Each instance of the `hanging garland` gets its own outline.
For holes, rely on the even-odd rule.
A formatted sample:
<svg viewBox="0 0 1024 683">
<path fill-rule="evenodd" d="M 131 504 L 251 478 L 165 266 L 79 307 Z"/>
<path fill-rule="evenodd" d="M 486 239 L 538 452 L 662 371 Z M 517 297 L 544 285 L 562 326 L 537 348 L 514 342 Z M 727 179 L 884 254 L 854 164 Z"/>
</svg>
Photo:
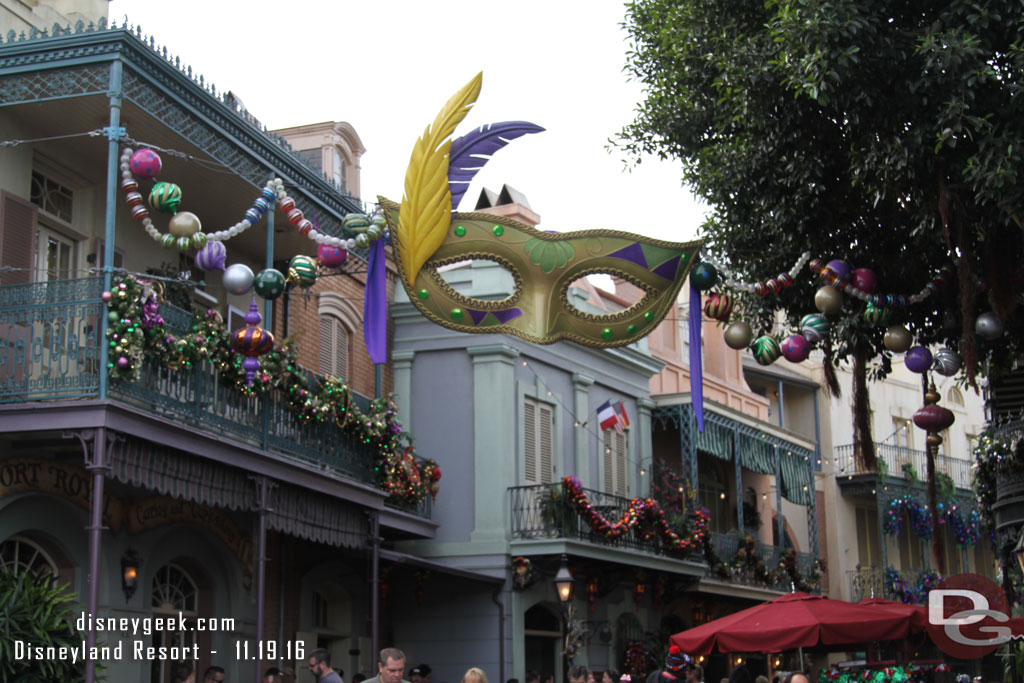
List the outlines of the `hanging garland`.
<svg viewBox="0 0 1024 683">
<path fill-rule="evenodd" d="M 968 513 L 965 518 L 958 503 L 948 501 L 938 503 L 936 507 L 940 510 L 938 524 L 949 524 L 953 531 L 958 547 L 974 547 L 979 540 L 980 516 L 977 510 L 973 509 Z"/>
<path fill-rule="evenodd" d="M 981 434 L 974 449 L 976 467 L 973 485 L 978 502 L 980 521 L 992 543 L 993 550 L 995 546 L 995 523 L 992 506 L 996 503 L 996 488 L 998 480 L 1024 467 L 1024 440 L 1016 443 L 1008 439 L 995 438 L 994 432 L 990 429 Z"/>
<path fill-rule="evenodd" d="M 906 604 L 919 604 L 927 601 L 929 592 L 937 587 L 942 578 L 935 570 L 928 569 L 920 571 L 916 583 L 912 585 L 894 567 L 888 566 L 885 573 L 885 588 L 888 594 L 895 596 L 898 600 Z"/>
<path fill-rule="evenodd" d="M 110 349 L 109 374 L 112 379 L 134 382 L 140 380 L 144 357 L 170 370 L 186 369 L 208 361 L 218 374 L 221 384 L 248 396 L 257 396 L 278 390 L 295 419 L 302 424 L 332 423 L 340 430 L 370 447 L 374 453 L 374 467 L 380 487 L 395 501 L 414 506 L 435 495 L 442 473 L 433 459 L 420 463 L 414 458 L 412 449 L 402 447 L 411 438 L 402 431 L 394 401 L 389 396 L 374 400 L 364 415 L 351 400 L 351 393 L 346 383 L 334 377 L 310 378 L 298 365 L 296 349 L 288 342 L 276 345 L 262 357 L 261 365 L 250 384 L 244 355 L 232 347 L 225 323 L 218 312 L 212 309 L 194 316 L 190 330 L 185 336 L 176 337 L 168 331 L 159 310 L 159 290 L 149 283 L 130 277 L 116 278 L 111 291 L 102 294 L 108 313 L 107 343 Z"/>
<path fill-rule="evenodd" d="M 643 680 L 647 673 L 649 653 L 642 641 L 631 641 L 627 646 L 625 657 L 625 668 L 627 673 L 632 679 Z"/>
<path fill-rule="evenodd" d="M 929 678 L 929 672 L 919 665 L 907 665 L 877 669 L 867 668 L 860 670 L 841 670 L 834 666 L 829 669 L 822 669 L 818 675 L 818 683 L 925 683 Z M 948 671 L 948 665 L 941 664 L 933 670 L 940 671 L 944 666 Z"/>
<path fill-rule="evenodd" d="M 708 518 L 707 514 L 700 510 L 694 513 L 691 532 L 689 538 L 682 538 L 671 529 L 660 506 L 651 498 L 644 499 L 636 498 L 631 500 L 621 519 L 615 522 L 610 521 L 600 514 L 589 501 L 579 480 L 574 476 L 568 476 L 563 479 L 563 489 L 575 505 L 578 511 L 594 532 L 606 539 L 618 539 L 634 528 L 645 540 L 652 541 L 659 536 L 670 550 L 685 552 L 695 549 L 707 534 L 706 526 Z"/>
<path fill-rule="evenodd" d="M 884 522 L 884 530 L 887 535 L 899 536 L 903 516 L 905 512 L 909 512 L 914 533 L 919 539 L 927 541 L 931 539 L 933 530 L 930 510 L 915 498 L 911 496 L 903 496 L 892 499 L 889 504 Z"/>
<path fill-rule="evenodd" d="M 805 578 L 798 565 L 796 549 L 790 548 L 785 550 L 781 557 L 777 574 L 779 578 L 788 578 L 796 590 L 809 593 L 815 591 L 819 586 L 822 573 L 827 567 L 826 561 L 822 558 L 817 558 L 812 561 L 808 574 Z"/>
</svg>

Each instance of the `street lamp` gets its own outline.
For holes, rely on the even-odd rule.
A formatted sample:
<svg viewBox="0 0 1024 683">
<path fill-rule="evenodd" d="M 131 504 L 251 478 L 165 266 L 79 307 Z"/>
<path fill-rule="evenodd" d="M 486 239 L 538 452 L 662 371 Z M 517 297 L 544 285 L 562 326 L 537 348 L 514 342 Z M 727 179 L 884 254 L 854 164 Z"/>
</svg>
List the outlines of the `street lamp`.
<svg viewBox="0 0 1024 683">
<path fill-rule="evenodd" d="M 569 570 L 567 563 L 567 557 L 564 553 L 561 558 L 561 565 L 555 576 L 554 581 L 559 599 L 563 604 L 567 603 L 572 597 L 573 587 L 573 577 Z"/>
</svg>

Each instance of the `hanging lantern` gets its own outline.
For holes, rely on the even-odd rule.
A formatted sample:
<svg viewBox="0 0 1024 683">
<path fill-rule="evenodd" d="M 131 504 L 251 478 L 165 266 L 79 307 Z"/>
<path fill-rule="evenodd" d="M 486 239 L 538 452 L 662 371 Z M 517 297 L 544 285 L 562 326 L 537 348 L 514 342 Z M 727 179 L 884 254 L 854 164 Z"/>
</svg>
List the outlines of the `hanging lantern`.
<svg viewBox="0 0 1024 683">
<path fill-rule="evenodd" d="M 270 351 L 273 347 L 274 339 L 272 333 L 258 326 L 262 321 L 262 316 L 258 313 L 257 299 L 253 298 L 249 311 L 245 317 L 247 326 L 236 331 L 232 336 L 232 346 L 237 352 L 247 356 L 242 365 L 246 372 L 247 383 L 251 386 L 256 372 L 259 368 L 258 356 Z"/>
<path fill-rule="evenodd" d="M 592 575 L 587 579 L 586 586 L 586 590 L 591 611 L 593 610 L 599 587 L 598 578 L 596 575 Z"/>
</svg>

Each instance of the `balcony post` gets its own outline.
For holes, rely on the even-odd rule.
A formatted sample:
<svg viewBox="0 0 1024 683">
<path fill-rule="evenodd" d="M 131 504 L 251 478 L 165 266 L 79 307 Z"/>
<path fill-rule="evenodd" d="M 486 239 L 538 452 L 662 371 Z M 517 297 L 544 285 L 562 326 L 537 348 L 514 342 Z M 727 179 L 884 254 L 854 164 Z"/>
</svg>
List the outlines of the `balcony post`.
<svg viewBox="0 0 1024 683">
<path fill-rule="evenodd" d="M 876 522 L 880 548 L 880 561 L 881 565 L 879 569 L 883 576 L 888 566 L 887 551 L 887 538 L 884 531 L 885 502 L 882 494 L 878 493 L 876 488 L 875 494 L 876 510 Z M 892 597 L 887 595 L 879 597 Z M 883 582 L 883 593 L 885 587 Z"/>
<path fill-rule="evenodd" d="M 808 509 L 808 529 L 810 552 L 814 560 L 818 559 L 820 550 L 819 546 L 816 497 L 815 462 L 817 455 L 817 444 L 816 451 L 808 460 L 809 483 L 810 501 Z"/>
<path fill-rule="evenodd" d="M 122 75 L 123 63 L 119 58 L 111 61 L 108 97 L 110 106 L 109 127 L 105 130 L 108 140 L 107 183 L 105 205 L 105 218 L 104 251 L 102 267 L 103 275 L 103 291 L 109 291 L 112 283 L 113 263 L 115 252 L 115 230 L 119 165 L 118 148 L 125 131 L 120 124 L 120 113 L 122 101 Z M 99 399 L 107 398 L 109 351 L 106 336 L 108 325 L 106 312 L 100 315 L 99 344 Z"/>
<path fill-rule="evenodd" d="M 745 533 L 743 514 L 743 500 L 742 475 L 740 457 L 738 450 L 738 433 L 735 428 L 731 432 L 731 450 L 734 463 L 735 481 L 735 488 L 737 512 L 737 527 L 742 538 Z"/>
<path fill-rule="evenodd" d="M 780 548 L 784 543 L 784 518 L 782 510 L 782 488 L 781 465 L 781 456 L 778 444 L 774 445 L 775 476 L 776 492 L 776 515 L 778 542 Z"/>
</svg>

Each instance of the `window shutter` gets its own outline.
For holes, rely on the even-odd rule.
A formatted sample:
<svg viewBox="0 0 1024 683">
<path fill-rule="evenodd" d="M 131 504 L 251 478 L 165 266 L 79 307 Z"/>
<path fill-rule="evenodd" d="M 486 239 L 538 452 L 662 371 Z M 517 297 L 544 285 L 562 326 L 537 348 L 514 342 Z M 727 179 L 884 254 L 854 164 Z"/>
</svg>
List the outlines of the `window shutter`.
<svg viewBox="0 0 1024 683">
<path fill-rule="evenodd" d="M 15 195 L 0 191 L 0 263 L 23 270 L 8 271 L 0 273 L 0 285 L 21 284 L 33 281 L 32 272 L 35 248 L 37 207 Z"/>
<path fill-rule="evenodd" d="M 616 445 L 615 454 L 616 459 L 615 466 L 615 470 L 616 476 L 614 494 L 620 496 L 626 496 L 626 466 L 627 456 L 626 449 L 627 445 L 625 432 L 621 434 L 615 433 L 615 440 Z"/>
<path fill-rule="evenodd" d="M 335 369 L 337 377 L 348 380 L 349 378 L 349 352 L 350 336 L 347 329 L 343 325 L 340 320 L 334 318 L 335 332 Z"/>
<path fill-rule="evenodd" d="M 552 483 L 554 479 L 553 441 L 552 437 L 553 419 L 553 412 L 551 407 L 541 403 L 538 407 L 539 428 L 539 460 L 541 483 Z"/>
<path fill-rule="evenodd" d="M 334 330 L 333 319 L 327 315 L 320 318 L 320 353 L 319 370 L 322 375 L 334 375 L 334 357 L 333 353 L 334 345 Z"/>
<path fill-rule="evenodd" d="M 538 464 L 536 422 L 536 406 L 531 400 L 525 400 L 524 405 L 524 475 L 527 483 L 539 483 L 537 468 Z"/>
<path fill-rule="evenodd" d="M 602 455 L 604 482 L 604 492 L 610 494 L 614 492 L 614 481 L 615 477 L 614 456 L 613 430 L 605 430 L 603 433 L 603 448 Z"/>
</svg>

